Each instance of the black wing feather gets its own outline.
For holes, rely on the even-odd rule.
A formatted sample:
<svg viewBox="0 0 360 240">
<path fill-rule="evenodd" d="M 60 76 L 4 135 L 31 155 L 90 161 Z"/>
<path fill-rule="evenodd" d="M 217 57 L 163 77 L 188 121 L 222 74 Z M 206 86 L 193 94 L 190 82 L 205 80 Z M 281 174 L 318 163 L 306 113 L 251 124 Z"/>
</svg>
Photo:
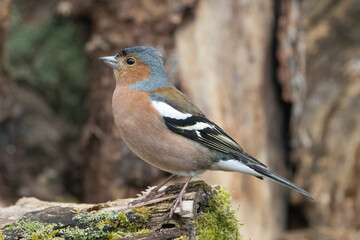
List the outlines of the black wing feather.
<svg viewBox="0 0 360 240">
<path fill-rule="evenodd" d="M 265 166 L 265 165 L 260 162 L 247 153 L 227 134 L 218 126 L 204 116 L 192 116 L 185 119 L 176 119 L 167 117 L 163 117 L 165 123 L 169 130 L 200 143 L 207 147 L 217 151 L 239 157 L 240 158 L 244 158 L 252 162 Z M 188 130 L 193 126 L 198 123 L 204 123 L 210 126 L 205 128 L 200 129 L 196 129 Z"/>
</svg>

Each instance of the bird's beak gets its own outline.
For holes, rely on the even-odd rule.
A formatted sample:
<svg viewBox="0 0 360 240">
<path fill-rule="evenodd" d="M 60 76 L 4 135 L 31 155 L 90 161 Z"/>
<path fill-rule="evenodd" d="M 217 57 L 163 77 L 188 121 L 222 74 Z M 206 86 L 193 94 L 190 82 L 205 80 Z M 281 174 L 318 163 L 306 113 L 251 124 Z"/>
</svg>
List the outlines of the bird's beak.
<svg viewBox="0 0 360 240">
<path fill-rule="evenodd" d="M 111 67 L 116 69 L 120 69 L 119 64 L 118 66 L 118 62 L 115 56 L 108 56 L 104 57 L 100 57 L 99 59 L 103 61 L 106 64 Z"/>
</svg>

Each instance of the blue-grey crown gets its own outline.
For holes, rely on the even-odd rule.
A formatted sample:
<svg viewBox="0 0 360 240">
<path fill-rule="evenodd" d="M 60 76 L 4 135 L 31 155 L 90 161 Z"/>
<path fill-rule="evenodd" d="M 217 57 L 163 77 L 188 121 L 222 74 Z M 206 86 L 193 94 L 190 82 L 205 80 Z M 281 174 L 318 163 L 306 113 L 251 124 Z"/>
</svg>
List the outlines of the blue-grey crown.
<svg viewBox="0 0 360 240">
<path fill-rule="evenodd" d="M 163 67 L 163 62 L 161 56 L 162 56 L 160 52 L 155 49 L 156 48 L 145 46 L 136 46 L 134 47 L 126 48 L 122 51 L 118 53 L 120 56 L 135 55 L 144 63 L 148 65 L 150 68 L 155 67 Z"/>
</svg>

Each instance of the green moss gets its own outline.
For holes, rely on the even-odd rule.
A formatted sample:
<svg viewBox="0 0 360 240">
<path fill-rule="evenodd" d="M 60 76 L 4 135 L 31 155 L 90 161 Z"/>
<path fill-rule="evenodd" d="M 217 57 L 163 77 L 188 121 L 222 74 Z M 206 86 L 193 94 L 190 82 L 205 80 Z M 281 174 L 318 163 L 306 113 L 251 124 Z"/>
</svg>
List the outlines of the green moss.
<svg viewBox="0 0 360 240">
<path fill-rule="evenodd" d="M 173 239 L 176 240 L 189 240 L 189 237 L 185 236 L 180 236 L 180 237 Z"/>
<path fill-rule="evenodd" d="M 2 239 L 12 239 L 15 237 L 37 240 L 49 239 L 53 240 L 62 239 L 87 240 L 104 239 L 117 239 L 123 237 L 133 236 L 152 232 L 148 229 L 146 229 L 146 222 L 149 216 L 149 211 L 145 209 L 139 209 L 125 214 L 121 212 L 111 211 L 96 211 L 89 213 L 85 212 L 81 212 L 72 218 L 74 227 L 65 227 L 60 224 L 56 224 L 42 223 L 37 221 L 33 221 L 29 219 L 22 219 L 6 227 L 2 232 L 4 236 Z"/>
<path fill-rule="evenodd" d="M 140 207 L 142 208 L 133 208 L 133 210 L 137 215 L 141 217 L 143 222 L 147 222 L 147 221 L 149 217 L 153 212 L 153 211 L 144 207 Z"/>
<path fill-rule="evenodd" d="M 4 240 L 6 236 L 5 236 L 1 233 L 4 231 L 0 231 L 0 240 Z"/>
<path fill-rule="evenodd" d="M 201 185 L 205 192 L 210 192 L 211 190 L 211 186 L 207 184 L 203 181 L 196 181 L 198 182 L 194 182 L 192 186 L 197 186 Z"/>
<path fill-rule="evenodd" d="M 118 239 L 123 237 L 123 235 L 115 232 L 115 234 L 113 231 L 111 234 L 110 232 L 107 236 L 107 239 L 111 240 Z"/>
<path fill-rule="evenodd" d="M 211 198 L 209 202 L 209 206 L 199 218 L 194 223 L 196 227 L 197 236 L 196 239 L 199 240 L 207 239 L 211 240 L 232 239 L 242 239 L 238 232 L 240 225 L 239 221 L 235 218 L 235 211 L 231 209 L 231 198 L 225 187 L 218 187 L 216 193 Z"/>
<path fill-rule="evenodd" d="M 22 238 L 29 239 L 37 240 L 48 239 L 60 239 L 55 237 L 55 235 L 60 231 L 53 228 L 57 225 L 55 224 L 49 224 L 43 223 L 36 221 L 31 221 L 28 219 L 23 219 L 21 220 L 16 222 L 6 227 L 5 230 L 10 230 L 16 232 L 21 232 L 21 234 Z M 6 235 L 5 238 L 3 239 L 6 239 Z"/>
<path fill-rule="evenodd" d="M 138 235 L 149 233 L 153 232 L 152 231 L 152 230 L 144 228 L 145 229 L 140 230 L 135 233 L 136 237 Z"/>
</svg>

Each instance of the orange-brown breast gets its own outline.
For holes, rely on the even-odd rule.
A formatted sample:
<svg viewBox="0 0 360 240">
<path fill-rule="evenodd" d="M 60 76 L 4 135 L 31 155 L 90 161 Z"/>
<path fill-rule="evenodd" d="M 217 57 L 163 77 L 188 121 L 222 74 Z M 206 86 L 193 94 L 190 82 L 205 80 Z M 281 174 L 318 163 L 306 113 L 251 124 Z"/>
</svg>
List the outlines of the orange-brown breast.
<svg viewBox="0 0 360 240">
<path fill-rule="evenodd" d="M 137 91 L 136 92 L 128 88 L 117 85 L 113 97 L 113 111 L 115 123 L 123 139 L 134 153 L 147 162 L 161 169 L 174 173 L 188 171 L 194 171 L 208 168 L 212 163 L 212 157 L 210 152 L 200 144 L 176 134 L 168 130 L 157 110 L 153 108 L 149 98 L 148 93 Z"/>
</svg>

